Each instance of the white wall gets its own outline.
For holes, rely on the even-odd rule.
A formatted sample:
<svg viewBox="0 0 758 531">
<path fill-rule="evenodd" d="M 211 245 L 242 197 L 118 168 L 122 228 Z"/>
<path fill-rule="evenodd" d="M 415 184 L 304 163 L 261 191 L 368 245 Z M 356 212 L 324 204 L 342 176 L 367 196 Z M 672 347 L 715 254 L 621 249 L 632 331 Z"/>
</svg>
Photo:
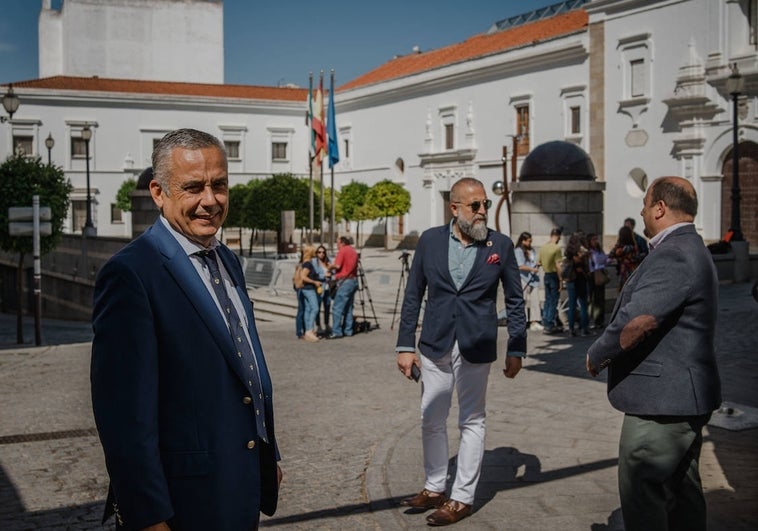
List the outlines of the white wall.
<svg viewBox="0 0 758 531">
<path fill-rule="evenodd" d="M 223 83 L 223 3 L 204 0 L 187 0 L 180 2 L 169 0 L 65 0 L 59 13 L 42 8 L 39 21 L 40 77 L 59 75 L 82 76 L 96 76 L 108 78 L 215 83 Z"/>
<path fill-rule="evenodd" d="M 613 234 L 627 216 L 635 217 L 641 227 L 640 211 L 644 192 L 634 185 L 628 175 L 634 170 L 642 170 L 648 177 L 648 184 L 658 176 L 679 175 L 691 180 L 700 197 L 700 210 L 695 224 L 705 239 L 718 239 L 721 235 L 721 168 L 724 156 L 731 148 L 731 105 L 725 94 L 722 83 L 729 72 L 727 65 L 736 59 L 740 61 L 743 75 L 750 76 L 756 68 L 756 46 L 749 44 L 747 21 L 738 4 L 724 0 L 691 0 L 643 3 L 638 1 L 638 8 L 598 14 L 605 24 L 605 135 L 606 147 L 604 172 L 607 180 L 605 211 L 605 234 Z M 646 47 L 645 57 L 649 64 L 646 97 L 637 105 L 624 106 L 623 102 L 631 99 L 627 93 L 629 82 L 626 60 L 636 52 L 629 50 L 636 46 Z M 671 108 L 665 101 L 675 98 L 678 82 L 685 79 L 685 73 L 702 77 L 702 97 L 686 119 L 680 120 L 671 114 Z M 750 98 L 749 114 L 743 122 L 741 140 L 758 141 L 758 135 L 755 129 L 754 98 Z M 631 131 L 647 134 L 648 138 L 643 146 L 629 146 L 627 138 Z"/>
</svg>

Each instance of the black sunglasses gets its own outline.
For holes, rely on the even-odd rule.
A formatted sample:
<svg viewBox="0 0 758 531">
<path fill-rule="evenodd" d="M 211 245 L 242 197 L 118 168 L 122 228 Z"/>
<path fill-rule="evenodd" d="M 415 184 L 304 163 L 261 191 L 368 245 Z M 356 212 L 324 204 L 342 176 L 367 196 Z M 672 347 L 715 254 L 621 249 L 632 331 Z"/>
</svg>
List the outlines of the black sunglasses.
<svg viewBox="0 0 758 531">
<path fill-rule="evenodd" d="M 486 211 L 490 209 L 492 205 L 492 200 L 487 199 L 483 201 L 474 201 L 469 204 L 464 204 L 460 202 L 453 202 L 456 204 L 460 204 L 471 208 L 473 212 L 478 212 L 483 205 Z"/>
</svg>

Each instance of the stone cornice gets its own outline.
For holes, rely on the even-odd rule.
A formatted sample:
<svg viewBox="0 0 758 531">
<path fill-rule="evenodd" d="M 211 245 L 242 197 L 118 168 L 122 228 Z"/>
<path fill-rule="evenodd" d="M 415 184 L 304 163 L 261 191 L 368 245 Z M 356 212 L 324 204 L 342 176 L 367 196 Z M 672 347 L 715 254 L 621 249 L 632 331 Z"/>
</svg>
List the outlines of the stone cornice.
<svg viewBox="0 0 758 531">
<path fill-rule="evenodd" d="M 452 163 L 468 163 L 474 160 L 477 150 L 475 149 L 461 149 L 435 153 L 423 153 L 418 155 L 420 159 L 420 166 L 427 166 L 446 165 Z"/>
<path fill-rule="evenodd" d="M 231 111 L 242 112 L 275 112 L 280 114 L 299 115 L 305 112 L 306 102 L 271 100 L 256 100 L 237 98 L 225 98 L 201 96 L 103 92 L 37 89 L 25 88 L 19 94 L 24 104 L 35 104 L 47 106 L 63 106 L 68 105 L 102 107 L 132 107 L 142 109 L 157 107 L 165 109 L 187 109 L 210 112 L 227 112 Z"/>
</svg>

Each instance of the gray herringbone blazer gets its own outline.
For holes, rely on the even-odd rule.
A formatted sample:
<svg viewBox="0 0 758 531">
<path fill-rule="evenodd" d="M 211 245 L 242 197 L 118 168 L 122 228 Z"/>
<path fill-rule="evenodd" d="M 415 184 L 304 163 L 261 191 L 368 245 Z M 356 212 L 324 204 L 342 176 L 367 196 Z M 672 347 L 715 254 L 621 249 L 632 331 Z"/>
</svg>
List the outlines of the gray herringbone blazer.
<svg viewBox="0 0 758 531">
<path fill-rule="evenodd" d="M 721 400 L 720 382 L 715 356 L 714 337 L 717 314 L 718 282 L 712 257 L 692 224 L 673 231 L 647 256 L 625 285 L 616 303 L 610 323 L 601 336 L 589 349 L 589 357 L 595 367 L 608 369 L 608 398 L 613 407 L 626 413 L 638 415 L 703 415 L 719 407 Z"/>
</svg>

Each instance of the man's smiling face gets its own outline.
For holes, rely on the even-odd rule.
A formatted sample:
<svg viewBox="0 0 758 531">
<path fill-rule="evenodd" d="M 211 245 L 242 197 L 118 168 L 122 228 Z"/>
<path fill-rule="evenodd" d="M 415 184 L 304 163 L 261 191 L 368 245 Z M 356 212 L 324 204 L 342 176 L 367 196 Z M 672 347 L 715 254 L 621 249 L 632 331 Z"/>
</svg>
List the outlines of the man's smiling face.
<svg viewBox="0 0 758 531">
<path fill-rule="evenodd" d="M 224 154 L 214 146 L 195 150 L 182 148 L 173 149 L 171 156 L 172 166 L 167 190 L 163 189 L 157 181 L 152 181 L 150 187 L 151 194 L 156 204 L 161 210 L 163 215 L 173 228 L 195 242 L 207 247 L 225 220 L 228 210 L 228 196 L 229 190 L 227 168 Z"/>
</svg>

